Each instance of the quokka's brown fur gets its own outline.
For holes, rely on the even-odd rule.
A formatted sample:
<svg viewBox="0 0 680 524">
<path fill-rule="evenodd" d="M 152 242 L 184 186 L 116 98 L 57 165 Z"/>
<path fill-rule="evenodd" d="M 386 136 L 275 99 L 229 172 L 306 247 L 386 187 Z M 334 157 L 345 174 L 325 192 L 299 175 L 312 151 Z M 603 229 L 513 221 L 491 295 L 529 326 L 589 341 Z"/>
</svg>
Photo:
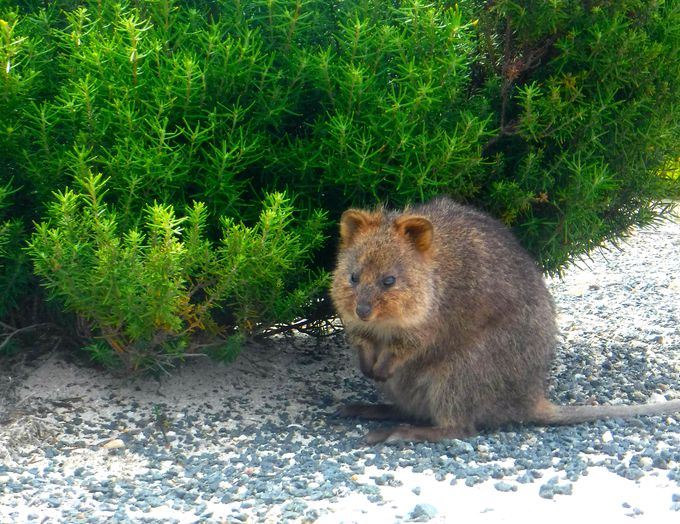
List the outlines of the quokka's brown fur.
<svg viewBox="0 0 680 524">
<path fill-rule="evenodd" d="M 504 225 L 482 213 L 443 197 L 403 212 L 347 210 L 340 221 L 341 243 L 331 291 L 331 295 L 352 346 L 357 350 L 362 373 L 376 381 L 391 404 L 344 406 L 341 414 L 379 419 L 404 418 L 418 424 L 371 431 L 366 438 L 368 443 L 395 440 L 432 440 L 467 437 L 485 428 L 497 428 L 508 423 L 567 424 L 603 418 L 680 412 L 680 400 L 634 406 L 557 406 L 546 399 L 545 388 L 555 346 L 557 330 L 553 300 L 536 265 Z"/>
</svg>

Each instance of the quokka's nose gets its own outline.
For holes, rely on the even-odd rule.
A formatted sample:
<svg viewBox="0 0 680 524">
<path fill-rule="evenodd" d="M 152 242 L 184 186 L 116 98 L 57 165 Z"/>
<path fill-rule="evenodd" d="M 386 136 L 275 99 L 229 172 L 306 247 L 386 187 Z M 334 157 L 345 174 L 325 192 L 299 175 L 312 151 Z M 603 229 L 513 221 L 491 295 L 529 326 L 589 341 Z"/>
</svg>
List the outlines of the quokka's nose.
<svg viewBox="0 0 680 524">
<path fill-rule="evenodd" d="M 357 315 L 360 319 L 365 320 L 369 317 L 372 311 L 372 308 L 370 304 L 364 303 L 360 303 L 356 305 L 356 310 L 355 310 Z"/>
</svg>

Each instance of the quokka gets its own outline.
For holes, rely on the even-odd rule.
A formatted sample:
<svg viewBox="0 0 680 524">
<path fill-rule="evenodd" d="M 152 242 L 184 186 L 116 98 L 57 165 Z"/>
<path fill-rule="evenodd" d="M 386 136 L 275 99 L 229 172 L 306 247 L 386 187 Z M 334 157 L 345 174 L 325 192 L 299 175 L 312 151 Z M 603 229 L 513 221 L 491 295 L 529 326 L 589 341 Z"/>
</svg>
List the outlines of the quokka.
<svg viewBox="0 0 680 524">
<path fill-rule="evenodd" d="M 370 431 L 366 437 L 367 444 L 396 440 L 436 440 L 471 436 L 483 429 L 498 428 L 510 423 L 546 425 L 572 424 L 601 418 L 680 413 L 680 399 L 657 404 L 614 406 L 559 406 L 546 399 L 546 383 L 554 353 L 557 331 L 555 306 L 538 267 L 503 224 L 482 213 L 446 198 L 440 198 L 402 212 L 349 209 L 340 220 L 341 242 L 331 290 L 332 301 L 344 325 L 350 345 L 357 350 L 361 372 L 376 382 L 390 403 L 375 405 L 348 405 L 340 409 L 342 415 L 378 419 L 404 419 L 413 424 Z"/>
</svg>

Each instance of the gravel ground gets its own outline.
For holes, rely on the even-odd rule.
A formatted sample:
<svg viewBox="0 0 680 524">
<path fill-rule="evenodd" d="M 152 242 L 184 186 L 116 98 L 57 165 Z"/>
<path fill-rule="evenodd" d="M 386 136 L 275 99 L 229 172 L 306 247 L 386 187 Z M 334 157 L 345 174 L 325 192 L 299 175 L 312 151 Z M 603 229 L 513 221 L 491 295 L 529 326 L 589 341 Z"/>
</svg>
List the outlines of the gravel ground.
<svg viewBox="0 0 680 524">
<path fill-rule="evenodd" d="M 361 436 L 377 423 L 338 419 L 332 414 L 343 401 L 377 401 L 373 386 L 361 377 L 341 336 L 318 341 L 300 336 L 249 347 L 231 367 L 200 360 L 189 364 L 170 379 L 123 382 L 75 363 L 55 352 L 19 368 L 0 371 L 0 522 L 323 522 L 544 522 L 548 519 L 626 522 L 630 519 L 657 522 L 680 522 L 680 416 L 607 421 L 556 428 L 517 427 L 464 440 L 451 440 L 433 444 L 407 443 L 366 448 L 361 446 Z M 559 306 L 562 337 L 552 376 L 550 398 L 561 403 L 635 403 L 680 398 L 680 222 L 636 233 L 622 249 L 599 254 L 581 268 L 573 268 L 563 280 L 549 283 Z"/>
</svg>

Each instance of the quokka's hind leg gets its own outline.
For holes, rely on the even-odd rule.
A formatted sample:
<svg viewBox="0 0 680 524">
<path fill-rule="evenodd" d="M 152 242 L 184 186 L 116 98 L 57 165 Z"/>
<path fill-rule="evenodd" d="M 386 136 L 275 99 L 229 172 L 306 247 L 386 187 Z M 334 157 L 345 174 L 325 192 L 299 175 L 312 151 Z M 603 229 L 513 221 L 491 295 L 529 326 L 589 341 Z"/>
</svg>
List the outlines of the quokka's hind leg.
<svg viewBox="0 0 680 524">
<path fill-rule="evenodd" d="M 410 441 L 425 441 L 434 442 L 446 439 L 454 439 L 470 437 L 476 433 L 476 431 L 455 426 L 397 426 L 397 427 L 378 429 L 370 431 L 364 438 L 365 443 L 369 445 L 385 442 Z"/>
<path fill-rule="evenodd" d="M 376 404 L 354 403 L 341 406 L 337 412 L 338 416 L 360 418 L 372 420 L 409 420 L 397 407 L 391 404 Z"/>
</svg>

